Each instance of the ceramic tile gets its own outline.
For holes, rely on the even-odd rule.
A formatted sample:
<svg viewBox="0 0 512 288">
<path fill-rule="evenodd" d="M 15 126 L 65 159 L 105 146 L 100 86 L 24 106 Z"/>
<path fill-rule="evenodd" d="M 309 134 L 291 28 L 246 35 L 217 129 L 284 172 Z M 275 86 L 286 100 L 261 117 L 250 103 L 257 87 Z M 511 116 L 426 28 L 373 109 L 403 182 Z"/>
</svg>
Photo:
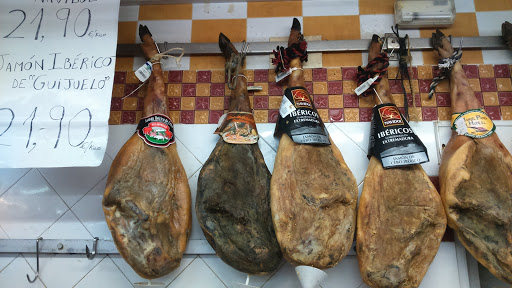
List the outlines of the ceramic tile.
<svg viewBox="0 0 512 288">
<path fill-rule="evenodd" d="M 219 136 L 213 133 L 218 125 L 212 124 L 207 125 L 175 125 L 175 132 L 176 136 L 183 144 L 178 146 L 178 149 L 181 145 L 183 151 L 185 150 L 189 151 L 188 155 L 180 153 L 180 157 L 186 169 L 186 166 L 190 166 L 196 169 L 196 170 L 190 169 L 191 175 L 187 170 L 187 174 L 190 177 L 200 166 L 206 162 L 214 148 L 219 138 Z M 184 158 L 189 158 L 192 163 L 185 165 L 185 161 L 189 161 Z M 190 131 L 194 131 L 194 133 L 190 133 Z"/>
<path fill-rule="evenodd" d="M 367 14 L 393 14 L 394 10 L 394 5 L 395 1 L 391 0 L 383 0 L 379 1 L 367 0 L 359 0 L 359 7 L 360 15 Z"/>
<path fill-rule="evenodd" d="M 276 151 L 274 151 L 272 147 L 263 139 L 259 139 L 258 144 L 259 148 L 264 158 L 266 164 L 270 172 L 271 171 L 272 172 L 274 168 L 274 163 L 276 155 Z M 272 125 L 274 124 L 269 124 Z"/>
<path fill-rule="evenodd" d="M 113 160 L 121 148 L 126 142 L 134 133 L 136 129 L 136 125 L 110 125 L 109 128 L 108 142 L 107 145 L 106 152 Z"/>
<path fill-rule="evenodd" d="M 118 25 L 118 29 L 117 42 L 120 44 L 129 44 L 136 43 L 137 33 L 137 22 L 133 21 L 129 22 L 119 22 Z"/>
<path fill-rule="evenodd" d="M 360 286 L 363 282 L 362 277 L 361 279 L 358 263 L 356 256 L 345 256 L 339 264 L 332 268 L 324 270 L 328 275 L 327 279 L 321 283 L 322 288 L 356 288 Z"/>
<path fill-rule="evenodd" d="M 13 169 L 11 168 L 4 168 L 0 169 L 0 195 L 2 195 L 8 189 L 25 175 L 30 169 L 24 168 Z"/>
<path fill-rule="evenodd" d="M 495 64 L 512 63 L 512 53 L 509 52 L 511 51 L 505 50 L 483 50 L 482 52 L 483 56 L 483 60 L 485 64 Z"/>
<path fill-rule="evenodd" d="M 120 6 L 119 13 L 119 21 L 137 21 L 139 16 L 139 6 Z"/>
<path fill-rule="evenodd" d="M 357 144 L 351 140 L 349 136 L 343 132 L 338 127 L 346 123 L 336 123 L 329 126 L 328 129 L 331 138 L 342 154 L 346 163 L 356 179 L 357 183 L 361 183 L 364 179 L 369 162 L 366 154 L 364 150 L 357 146 Z"/>
<path fill-rule="evenodd" d="M 442 242 L 436 255 L 421 283 L 420 288 L 454 287 L 460 287 L 458 268 L 455 247 L 455 242 Z"/>
<path fill-rule="evenodd" d="M 334 16 L 312 17 L 303 17 L 303 33 L 306 35 L 321 35 L 323 40 L 337 40 L 360 39 L 360 33 L 359 16 Z M 341 29 L 338 27 L 345 27 L 345 29 Z M 345 66 L 355 66 L 353 65 L 342 65 Z M 327 53 L 323 53 L 325 57 Z"/>
<path fill-rule="evenodd" d="M 178 154 L 180 155 L 180 159 L 185 170 L 188 178 L 190 178 L 201 166 L 201 164 L 196 157 L 191 152 L 188 148 L 188 146 L 185 146 L 181 140 L 178 136 L 176 136 L 177 141 L 176 142 Z M 175 134 L 177 135 L 181 135 L 178 133 L 176 133 L 176 129 L 175 129 Z M 185 134 L 181 134 L 183 139 L 183 137 Z M 175 128 L 178 126 L 176 125 L 175 124 Z"/>
<path fill-rule="evenodd" d="M 270 1 L 254 2 L 250 1 L 252 2 L 248 2 L 247 13 L 247 17 L 273 17 L 296 16 L 302 16 L 302 1 Z"/>
<path fill-rule="evenodd" d="M 287 262 L 283 265 L 280 268 L 262 287 L 265 288 L 292 288 L 301 287 L 301 285 L 294 268 L 291 264 Z"/>
<path fill-rule="evenodd" d="M 56 168 L 52 168 L 38 169 L 41 173 L 55 190 L 62 198 L 68 206 L 72 206 L 102 179 L 107 175 L 113 160 L 109 156 L 105 156 L 100 166 L 96 167 L 78 167 Z"/>
<path fill-rule="evenodd" d="M 0 272 L 15 259 L 19 255 L 16 253 L 1 253 L 0 256 Z M 0 239 L 8 239 L 8 237 L 3 230 L 0 229 Z"/>
<path fill-rule="evenodd" d="M 479 36 L 501 36 L 501 24 L 506 21 L 510 21 L 511 11 L 494 11 L 492 12 L 477 12 L 476 15 L 478 24 Z"/>
<path fill-rule="evenodd" d="M 65 288 L 72 287 L 91 271 L 97 265 L 98 265 L 105 256 L 103 255 L 98 255 L 92 260 L 88 260 L 85 255 L 41 255 L 39 259 L 40 271 L 41 272 L 40 277 L 41 281 L 48 287 L 55 288 Z M 34 271 L 36 267 L 36 256 L 33 254 L 24 254 L 25 258 Z"/>
<path fill-rule="evenodd" d="M 246 64 L 245 65 L 246 69 L 270 69 L 272 68 L 268 60 L 270 56 L 266 55 L 248 55 L 245 60 Z M 247 19 L 249 20 L 247 21 L 251 20 L 253 19 Z"/>
<path fill-rule="evenodd" d="M 234 283 L 240 283 L 245 284 L 247 274 L 234 269 L 221 260 L 220 258 L 214 255 L 200 255 L 201 258 L 208 266 L 222 281 L 227 287 L 232 287 Z M 249 285 L 253 286 L 260 287 L 271 277 L 273 273 L 263 275 L 251 275 L 249 281 Z"/>
<path fill-rule="evenodd" d="M 454 0 L 455 4 L 455 8 L 457 13 L 474 12 L 475 12 L 475 8 L 474 1 L 460 0 Z"/>
<path fill-rule="evenodd" d="M 475 0 L 475 5 L 476 11 L 491 11 L 508 10 L 512 10 L 512 4 L 510 1 L 492 0 Z"/>
<path fill-rule="evenodd" d="M 148 281 L 140 277 L 123 258 L 119 255 L 110 255 L 109 257 L 124 275 L 132 283 L 141 283 Z M 152 282 L 163 283 L 165 287 L 171 282 L 184 270 L 188 267 L 188 265 L 197 257 L 194 255 L 185 255 L 182 259 L 179 267 L 174 270 L 170 273 L 162 277 L 158 278 L 152 280 Z"/>
<path fill-rule="evenodd" d="M 273 149 L 276 153 L 279 145 L 279 139 L 274 137 L 275 125 L 277 124 L 269 123 L 260 123 L 262 124 L 257 124 L 257 127 L 260 138 L 260 140 L 263 140 L 271 147 L 272 151 Z M 268 169 L 272 172 L 274 170 L 272 169 Z"/>
<path fill-rule="evenodd" d="M 131 283 L 128 280 L 123 274 L 117 267 L 109 257 L 105 257 L 96 267 L 79 282 L 73 287 L 80 288 L 86 288 L 90 287 L 101 288 L 121 288 L 132 287 Z"/>
<path fill-rule="evenodd" d="M 272 17 L 270 18 L 251 18 L 247 19 L 247 42 L 268 42 L 270 38 L 275 37 L 289 37 L 293 17 Z M 302 24 L 303 20 L 302 17 L 297 17 Z M 264 60 L 267 64 L 269 60 Z M 254 68 L 247 68 L 248 69 L 256 69 Z M 263 56 L 261 59 L 263 62 Z"/>
<path fill-rule="evenodd" d="M 429 162 L 421 164 L 427 175 L 432 176 L 438 176 L 439 165 L 436 140 L 435 134 L 434 123 L 432 122 L 413 122 L 409 122 L 410 126 L 426 147 L 429 158 Z"/>
<path fill-rule="evenodd" d="M 83 225 L 69 209 L 65 214 L 40 236 L 44 239 L 86 239 L 93 238 Z M 93 204 L 98 204 L 97 202 Z"/>
<path fill-rule="evenodd" d="M 227 288 L 222 282 L 210 269 L 204 262 L 201 258 L 197 258 L 167 287 L 171 288 L 192 287 L 200 287 L 223 288 Z M 198 277 L 199 274 L 202 277 Z"/>
<path fill-rule="evenodd" d="M 156 20 L 179 19 L 192 19 L 192 4 L 170 4 L 168 5 L 141 5 L 139 10 L 139 20 Z"/>
<path fill-rule="evenodd" d="M 358 0 L 332 1 L 333 0 L 302 0 L 303 12 L 303 16 L 325 16 L 348 15 L 359 15 L 359 5 Z"/>
<path fill-rule="evenodd" d="M 497 127 L 496 132 L 498 135 L 500 139 L 509 152 L 512 151 L 512 126 L 510 125 L 510 121 L 503 123 L 509 123 L 504 125 L 503 125 L 501 121 L 495 121 Z"/>
<path fill-rule="evenodd" d="M 192 219 L 192 225 L 190 237 L 191 240 L 206 240 L 206 239 L 200 226 L 197 218 L 197 214 L 195 213 L 195 209 L 193 208 Z M 198 171 L 191 176 L 188 180 L 191 192 L 191 199 L 192 207 L 193 207 L 195 207 L 197 191 L 198 178 L 200 173 L 200 171 Z"/>
<path fill-rule="evenodd" d="M 144 21 L 139 21 L 139 24 L 144 25 L 148 27 L 152 35 L 153 40 L 158 43 L 162 43 L 166 42 L 173 43 L 191 43 L 192 20 L 161 20 L 157 21 L 149 20 Z M 137 35 L 137 44 L 142 42 Z M 169 45 L 168 49 L 173 48 L 173 46 Z"/>
<path fill-rule="evenodd" d="M 32 169 L 19 181 L 9 189 L 6 193 L 2 195 L 0 203 L 0 224 L 6 233 L 11 238 L 25 238 L 29 239 L 38 237 L 68 209 L 62 200 L 48 184 L 36 169 Z"/>
<path fill-rule="evenodd" d="M 5 287 L 28 288 L 43 288 L 45 287 L 39 279 L 36 280 L 35 283 L 29 283 L 26 277 L 27 273 L 31 279 L 34 277 L 35 273 L 31 268 L 26 261 L 22 256 L 18 256 L 15 260 L 10 263 L 5 269 L 1 271 L 0 276 L 0 287 Z"/>
<path fill-rule="evenodd" d="M 355 122 L 351 123 L 337 123 L 335 124 L 344 134 L 349 136 L 352 141 L 366 154 L 368 153 L 368 149 L 370 133 L 370 123 L 366 122 Z"/>
<path fill-rule="evenodd" d="M 247 19 L 217 19 L 213 20 L 194 20 L 192 26 L 192 43 L 202 43 L 206 42 L 211 43 L 218 43 L 218 36 L 220 32 L 224 33 L 232 42 L 241 42 L 246 39 Z"/>
<path fill-rule="evenodd" d="M 93 237 L 99 237 L 100 239 L 111 240 L 112 238 L 110 231 L 107 225 L 102 207 L 102 200 L 106 184 L 106 178 L 101 181 L 78 202 L 71 209 L 76 216 Z"/>
<path fill-rule="evenodd" d="M 192 19 L 198 19 L 202 20 L 205 19 L 230 19 L 247 18 L 247 3 L 238 3 L 197 3 L 193 4 L 192 15 Z"/>
</svg>

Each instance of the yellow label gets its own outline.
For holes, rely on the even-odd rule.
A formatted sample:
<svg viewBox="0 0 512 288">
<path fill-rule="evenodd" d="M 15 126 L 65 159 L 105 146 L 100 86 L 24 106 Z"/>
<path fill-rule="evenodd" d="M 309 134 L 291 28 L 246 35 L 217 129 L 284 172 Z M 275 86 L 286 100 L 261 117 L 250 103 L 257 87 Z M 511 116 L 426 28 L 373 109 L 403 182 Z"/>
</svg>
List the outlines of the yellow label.
<svg viewBox="0 0 512 288">
<path fill-rule="evenodd" d="M 495 130 L 495 126 L 493 122 L 483 108 L 478 109 L 474 109 L 461 113 L 454 113 L 452 116 L 452 130 L 456 131 L 460 135 L 464 135 L 473 138 L 484 138 L 490 136 Z"/>
</svg>

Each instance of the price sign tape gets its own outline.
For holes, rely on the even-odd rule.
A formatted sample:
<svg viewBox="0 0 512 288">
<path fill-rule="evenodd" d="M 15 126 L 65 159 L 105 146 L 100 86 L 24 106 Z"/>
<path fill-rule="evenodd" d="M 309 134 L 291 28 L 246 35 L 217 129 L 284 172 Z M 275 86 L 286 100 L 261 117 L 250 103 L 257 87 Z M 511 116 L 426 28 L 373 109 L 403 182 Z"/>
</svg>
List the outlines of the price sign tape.
<svg viewBox="0 0 512 288">
<path fill-rule="evenodd" d="M 370 78 L 359 86 L 354 90 L 356 94 L 357 95 L 359 96 L 360 95 L 369 89 L 372 84 L 378 79 L 379 75 L 374 76 L 376 77 Z"/>
<path fill-rule="evenodd" d="M 152 70 L 152 63 L 148 61 L 141 66 L 141 67 L 136 70 L 135 74 L 138 79 L 142 82 L 145 82 L 151 76 Z"/>
</svg>

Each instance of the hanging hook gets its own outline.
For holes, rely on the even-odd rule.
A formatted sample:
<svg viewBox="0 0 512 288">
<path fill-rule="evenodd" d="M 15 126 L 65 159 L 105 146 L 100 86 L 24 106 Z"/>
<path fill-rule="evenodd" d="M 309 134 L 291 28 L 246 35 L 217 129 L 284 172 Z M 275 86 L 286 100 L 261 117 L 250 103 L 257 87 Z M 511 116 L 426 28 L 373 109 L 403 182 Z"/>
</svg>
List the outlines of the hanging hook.
<svg viewBox="0 0 512 288">
<path fill-rule="evenodd" d="M 93 250 L 92 254 L 86 244 L 86 251 L 87 259 L 92 260 L 93 260 L 97 252 L 97 244 L 99 239 L 98 237 L 94 237 Z"/>
<path fill-rule="evenodd" d="M 44 238 L 40 237 L 36 240 L 36 262 L 37 268 L 36 273 L 33 280 L 31 280 L 28 274 L 26 275 L 27 279 L 30 283 L 34 283 L 37 279 L 39 276 L 39 241 L 43 239 Z"/>
</svg>

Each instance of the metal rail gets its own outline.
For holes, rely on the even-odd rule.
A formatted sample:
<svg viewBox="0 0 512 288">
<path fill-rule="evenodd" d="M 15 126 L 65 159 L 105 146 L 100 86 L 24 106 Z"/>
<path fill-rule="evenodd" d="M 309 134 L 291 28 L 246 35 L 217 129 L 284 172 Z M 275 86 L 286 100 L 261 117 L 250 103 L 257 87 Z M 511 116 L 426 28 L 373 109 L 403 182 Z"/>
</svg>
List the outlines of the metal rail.
<svg viewBox="0 0 512 288">
<path fill-rule="evenodd" d="M 326 40 L 318 41 L 308 41 L 308 53 L 325 52 L 347 52 L 368 51 L 370 40 L 363 39 L 359 40 L 336 40 L 330 41 Z M 221 53 L 217 43 L 158 43 L 160 51 L 164 51 L 170 48 L 177 47 L 185 48 L 185 55 L 213 55 Z M 509 49 L 500 36 L 479 36 L 477 37 L 463 37 L 463 43 L 462 48 L 499 49 Z M 288 42 L 251 42 L 246 55 L 260 55 L 271 54 L 274 49 L 278 46 L 286 46 Z M 116 57 L 126 57 L 143 56 L 140 44 L 118 44 Z M 433 49 L 430 38 L 410 38 L 411 50 L 416 51 L 420 50 Z M 452 40 L 454 47 L 458 47 L 462 37 L 453 37 Z M 242 47 L 242 43 L 234 43 L 235 47 L 240 51 Z"/>
</svg>

